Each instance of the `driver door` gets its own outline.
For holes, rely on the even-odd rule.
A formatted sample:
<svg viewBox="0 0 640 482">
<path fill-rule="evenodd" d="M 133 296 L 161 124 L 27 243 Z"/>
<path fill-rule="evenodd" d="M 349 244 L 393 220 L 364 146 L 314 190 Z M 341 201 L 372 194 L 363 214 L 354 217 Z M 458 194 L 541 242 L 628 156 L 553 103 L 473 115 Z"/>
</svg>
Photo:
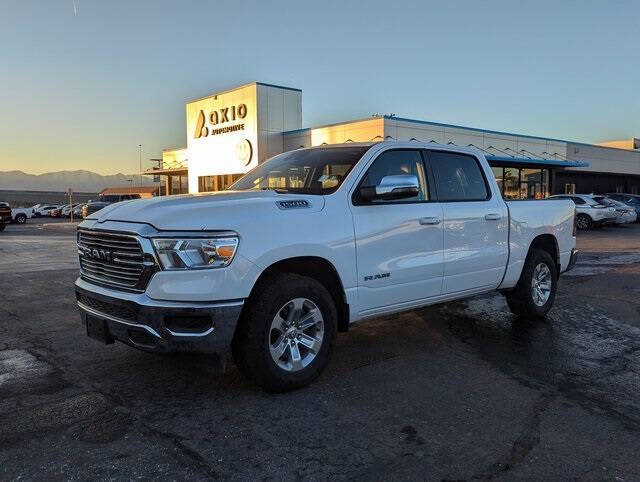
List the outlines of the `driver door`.
<svg viewBox="0 0 640 482">
<path fill-rule="evenodd" d="M 352 211 L 355 236 L 358 279 L 358 291 L 359 311 L 363 316 L 392 311 L 402 306 L 415 306 L 441 294 L 443 274 L 443 212 L 441 204 L 431 200 L 429 176 L 421 151 L 416 149 L 391 149 L 383 152 L 373 161 L 357 187 L 352 200 Z M 413 175 L 419 180 L 419 192 L 417 196 L 395 200 L 380 200 L 365 201 L 359 196 L 360 188 L 380 185 L 383 178 L 395 175 Z"/>
</svg>

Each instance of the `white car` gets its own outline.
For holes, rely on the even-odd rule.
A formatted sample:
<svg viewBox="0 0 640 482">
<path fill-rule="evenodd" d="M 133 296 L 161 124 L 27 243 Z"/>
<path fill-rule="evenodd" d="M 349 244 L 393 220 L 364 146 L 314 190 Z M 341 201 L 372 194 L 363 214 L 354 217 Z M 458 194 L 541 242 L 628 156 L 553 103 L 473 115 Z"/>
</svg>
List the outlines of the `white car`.
<svg viewBox="0 0 640 482">
<path fill-rule="evenodd" d="M 596 201 L 591 195 L 579 194 L 565 194 L 563 195 L 553 195 L 548 199 L 569 199 L 574 202 L 576 210 L 576 221 L 578 229 L 585 230 L 604 225 L 616 223 L 617 215 L 615 208 L 606 206 Z"/>
<path fill-rule="evenodd" d="M 38 207 L 32 210 L 35 217 L 50 216 L 51 211 L 60 207 L 60 205 L 58 204 L 43 204 Z"/>
<path fill-rule="evenodd" d="M 576 261 L 575 208 L 570 200 L 504 201 L 483 152 L 470 148 L 412 142 L 388 142 L 326 146 L 285 152 L 259 165 L 224 192 L 145 199 L 112 204 L 90 215 L 78 227 L 77 246 L 81 273 L 75 284 L 78 307 L 88 335 L 105 343 L 119 341 L 149 352 L 190 351 L 217 355 L 223 366 L 230 348 L 240 369 L 267 390 L 282 391 L 304 386 L 317 377 L 328 362 L 338 331 L 347 331 L 350 325 L 364 319 L 499 290 L 514 313 L 524 318 L 544 317 L 554 302 L 559 274 L 571 268 Z"/>
<path fill-rule="evenodd" d="M 635 208 L 619 201 L 617 201 L 606 196 L 598 195 L 592 195 L 593 199 L 597 202 L 603 205 L 614 208 L 617 214 L 616 223 L 619 224 L 635 223 L 637 219 L 637 214 Z"/>
<path fill-rule="evenodd" d="M 22 224 L 26 223 L 27 219 L 31 218 L 32 216 L 31 208 L 10 208 L 9 203 L 1 202 L 0 204 L 11 209 L 11 222 Z"/>
</svg>

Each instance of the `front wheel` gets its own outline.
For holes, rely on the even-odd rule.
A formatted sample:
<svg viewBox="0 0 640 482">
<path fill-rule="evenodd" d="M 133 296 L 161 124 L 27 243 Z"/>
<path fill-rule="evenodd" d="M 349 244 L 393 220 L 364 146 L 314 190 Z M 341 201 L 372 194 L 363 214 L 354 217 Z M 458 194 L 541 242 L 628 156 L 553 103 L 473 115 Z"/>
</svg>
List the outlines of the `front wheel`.
<svg viewBox="0 0 640 482">
<path fill-rule="evenodd" d="M 323 285 L 314 279 L 289 273 L 274 274 L 262 281 L 248 301 L 236 332 L 232 346 L 233 357 L 237 365 L 244 374 L 268 391 L 281 392 L 296 389 L 307 385 L 320 375 L 328 362 L 334 345 L 337 331 L 337 312 L 332 297 Z"/>
<path fill-rule="evenodd" d="M 21 224 L 22 224 L 26 223 L 27 219 L 27 217 L 26 215 L 21 213 L 22 214 L 18 214 L 15 218 L 16 223 Z"/>
<path fill-rule="evenodd" d="M 533 248 L 528 255 L 519 281 L 514 290 L 506 295 L 507 303 L 512 313 L 526 319 L 544 318 L 552 307 L 557 289 L 557 269 L 553 260 L 547 251 Z"/>
<path fill-rule="evenodd" d="M 4 222 L 0 220 L 0 232 L 4 230 L 5 228 L 5 224 Z"/>
</svg>

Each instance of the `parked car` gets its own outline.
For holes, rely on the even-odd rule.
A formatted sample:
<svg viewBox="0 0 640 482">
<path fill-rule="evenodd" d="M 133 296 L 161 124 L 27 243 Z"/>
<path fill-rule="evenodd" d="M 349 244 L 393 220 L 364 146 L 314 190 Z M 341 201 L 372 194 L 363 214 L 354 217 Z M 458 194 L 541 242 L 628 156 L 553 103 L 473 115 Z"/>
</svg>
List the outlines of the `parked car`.
<svg viewBox="0 0 640 482">
<path fill-rule="evenodd" d="M 11 213 L 11 209 L 8 203 L 0 202 L 0 231 L 3 231 L 5 229 L 6 225 L 10 223 L 12 219 Z"/>
<path fill-rule="evenodd" d="M 617 215 L 615 209 L 610 207 L 605 206 L 595 201 L 590 195 L 580 194 L 568 194 L 566 195 L 553 195 L 548 199 L 569 199 L 574 202 L 576 210 L 576 220 L 578 229 L 586 230 L 607 224 L 612 224 L 616 222 Z"/>
<path fill-rule="evenodd" d="M 32 217 L 32 208 L 11 208 L 12 217 L 12 221 L 19 224 L 23 224 Z"/>
<path fill-rule="evenodd" d="M 617 201 L 625 203 L 625 204 L 634 208 L 636 212 L 637 216 L 637 221 L 640 221 L 640 195 L 629 194 L 623 193 L 607 193 L 606 196 Z"/>
<path fill-rule="evenodd" d="M 67 205 L 61 209 L 60 216 L 63 217 L 70 217 L 71 210 L 75 208 L 80 204 L 78 203 L 74 203 L 71 205 Z"/>
<path fill-rule="evenodd" d="M 96 201 L 97 202 L 92 202 L 85 204 L 82 208 L 82 217 L 83 219 L 96 212 L 113 203 Z"/>
<path fill-rule="evenodd" d="M 637 215 L 636 211 L 633 207 L 621 202 L 602 195 L 592 195 L 593 199 L 597 202 L 603 205 L 614 208 L 616 211 L 617 216 L 616 221 L 617 224 L 623 224 L 634 223 L 637 219 Z"/>
<path fill-rule="evenodd" d="M 78 204 L 73 210 L 73 217 L 78 219 L 82 218 L 82 213 L 83 207 L 87 204 L 85 203 L 80 203 L 82 204 Z"/>
<path fill-rule="evenodd" d="M 43 204 L 38 207 L 34 209 L 33 210 L 33 214 L 35 217 L 50 216 L 52 210 L 56 209 L 61 205 L 53 204 Z"/>
<path fill-rule="evenodd" d="M 52 209 L 50 212 L 50 216 L 53 217 L 62 217 L 63 210 L 69 207 L 68 203 L 63 205 L 61 205 L 56 208 Z"/>
<path fill-rule="evenodd" d="M 285 152 L 261 164 L 231 186 L 229 191 L 200 195 L 154 198 L 114 204 L 88 216 L 77 228 L 80 275 L 75 284 L 77 303 L 88 335 L 105 343 L 119 341 L 149 352 L 192 351 L 217 355 L 223 365 L 230 348 L 240 370 L 268 390 L 283 391 L 307 385 L 322 372 L 333 350 L 337 331 L 346 331 L 350 324 L 363 319 L 498 290 L 505 295 L 510 309 L 523 319 L 545 316 L 554 302 L 559 274 L 571 268 L 576 261 L 575 206 L 567 200 L 504 201 L 483 152 L 470 148 L 413 142 L 387 142 L 325 146 Z"/>
</svg>

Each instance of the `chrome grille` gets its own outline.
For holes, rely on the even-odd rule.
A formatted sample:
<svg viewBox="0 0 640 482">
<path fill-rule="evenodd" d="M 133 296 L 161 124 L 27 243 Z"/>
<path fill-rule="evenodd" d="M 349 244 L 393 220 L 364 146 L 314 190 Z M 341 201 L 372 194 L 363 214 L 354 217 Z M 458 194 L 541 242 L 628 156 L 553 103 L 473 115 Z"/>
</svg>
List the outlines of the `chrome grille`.
<svg viewBox="0 0 640 482">
<path fill-rule="evenodd" d="M 79 260 L 81 275 L 87 279 L 114 287 L 140 291 L 144 290 L 147 281 L 153 271 L 155 263 L 145 260 L 145 254 L 137 238 L 132 235 L 100 231 L 78 230 L 77 240 Z"/>
</svg>

